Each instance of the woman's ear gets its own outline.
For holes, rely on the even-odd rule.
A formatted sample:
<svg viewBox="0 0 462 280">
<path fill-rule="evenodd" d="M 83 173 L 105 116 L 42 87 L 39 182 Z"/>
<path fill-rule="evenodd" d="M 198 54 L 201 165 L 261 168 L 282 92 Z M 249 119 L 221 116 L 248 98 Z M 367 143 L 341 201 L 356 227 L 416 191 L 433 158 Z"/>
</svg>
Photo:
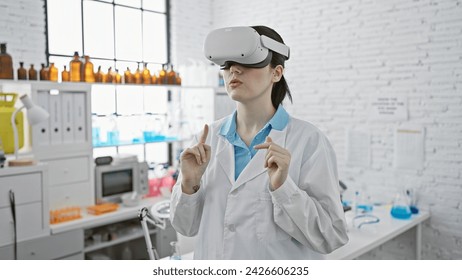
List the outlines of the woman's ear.
<svg viewBox="0 0 462 280">
<path fill-rule="evenodd" d="M 282 66 L 283 65 L 277 65 L 273 70 L 273 74 L 272 81 L 275 83 L 280 81 L 282 77 L 284 69 Z"/>
</svg>

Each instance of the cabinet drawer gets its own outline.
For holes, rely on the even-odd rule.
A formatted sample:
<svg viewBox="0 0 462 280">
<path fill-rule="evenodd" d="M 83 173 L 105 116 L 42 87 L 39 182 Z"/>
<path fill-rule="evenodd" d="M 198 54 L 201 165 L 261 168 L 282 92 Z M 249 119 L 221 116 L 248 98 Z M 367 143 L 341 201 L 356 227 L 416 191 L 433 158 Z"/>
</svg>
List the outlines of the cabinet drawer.
<svg viewBox="0 0 462 280">
<path fill-rule="evenodd" d="M 77 157 L 64 159 L 52 160 L 47 161 L 49 168 L 49 180 L 50 186 L 72 183 L 85 181 L 89 179 L 89 161 L 88 157 L 82 156 L 84 157 Z"/>
<path fill-rule="evenodd" d="M 19 242 L 39 237 L 42 237 L 49 234 L 48 220 L 44 221 L 42 205 L 41 202 L 20 205 L 16 207 L 17 238 L 18 243 Z M 14 243 L 14 230 L 11 210 L 8 206 L 0 209 L 0 247 Z"/>
<path fill-rule="evenodd" d="M 5 207 L 9 207 L 10 204 L 9 199 L 9 190 L 13 190 L 15 195 L 15 199 L 16 205 L 19 205 L 32 202 L 41 201 L 42 199 L 42 191 L 41 187 L 42 183 L 42 178 L 41 173 L 31 173 L 27 174 L 18 175 L 10 176 L 5 176 L 0 178 L 0 208 Z"/>
<path fill-rule="evenodd" d="M 60 208 L 72 206 L 86 206 L 95 204 L 95 197 L 93 185 L 88 182 L 79 183 L 51 187 L 49 190 L 49 209 L 52 210 L 60 209 Z"/>
<path fill-rule="evenodd" d="M 75 230 L 73 231 L 65 232 L 58 234 L 32 240 L 21 243 L 18 247 L 18 259 L 27 260 L 46 260 L 62 258 L 79 253 L 83 253 L 83 242 L 84 238 L 83 234 L 83 230 Z"/>
</svg>

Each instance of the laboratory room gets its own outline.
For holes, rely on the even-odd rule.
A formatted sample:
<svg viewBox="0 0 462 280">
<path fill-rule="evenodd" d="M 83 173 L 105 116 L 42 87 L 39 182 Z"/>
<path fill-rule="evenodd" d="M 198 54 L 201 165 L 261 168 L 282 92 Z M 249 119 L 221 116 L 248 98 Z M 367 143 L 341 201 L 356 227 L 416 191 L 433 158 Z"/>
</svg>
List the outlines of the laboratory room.
<svg viewBox="0 0 462 280">
<path fill-rule="evenodd" d="M 0 267 L 10 260 L 89 260 L 137 260 L 174 262 L 179 267 L 194 260 L 255 260 L 261 265 L 277 259 L 287 266 L 313 260 L 462 260 L 462 0 L 359 1 L 355 0 L 263 1 L 163 0 L 0 0 Z"/>
</svg>

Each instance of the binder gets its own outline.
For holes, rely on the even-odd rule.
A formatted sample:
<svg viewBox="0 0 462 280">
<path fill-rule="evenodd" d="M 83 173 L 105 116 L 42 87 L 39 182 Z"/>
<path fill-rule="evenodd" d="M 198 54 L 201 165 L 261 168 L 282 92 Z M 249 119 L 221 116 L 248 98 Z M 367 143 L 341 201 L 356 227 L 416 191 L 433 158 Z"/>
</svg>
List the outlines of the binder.
<svg viewBox="0 0 462 280">
<path fill-rule="evenodd" d="M 48 96 L 49 100 L 50 125 L 50 136 L 51 134 L 50 140 L 50 144 L 53 145 L 61 144 L 62 142 L 62 113 L 61 98 L 61 94 L 55 95 L 51 95 L 51 94 Z"/>
<path fill-rule="evenodd" d="M 72 93 L 74 109 L 73 114 L 73 118 L 74 142 L 79 143 L 86 142 L 86 110 L 85 93 Z"/>
<path fill-rule="evenodd" d="M 50 145 L 50 119 L 46 119 L 48 120 L 43 121 L 32 127 L 32 139 L 33 145 L 37 147 L 41 147 Z M 49 106 L 49 96 L 48 92 L 37 92 L 37 98 L 36 103 L 45 110 L 50 113 Z"/>
<path fill-rule="evenodd" d="M 69 93 L 63 93 L 62 96 L 62 127 L 63 143 L 73 143 L 74 141 L 74 136 L 73 117 L 74 113 L 73 102 L 73 94 Z"/>
</svg>

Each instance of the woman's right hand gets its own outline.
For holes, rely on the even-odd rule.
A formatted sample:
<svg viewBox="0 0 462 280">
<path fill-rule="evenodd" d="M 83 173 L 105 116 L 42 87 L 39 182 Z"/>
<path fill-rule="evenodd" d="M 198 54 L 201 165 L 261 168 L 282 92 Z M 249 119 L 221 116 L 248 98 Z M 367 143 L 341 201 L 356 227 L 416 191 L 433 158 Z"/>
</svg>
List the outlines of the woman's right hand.
<svg viewBox="0 0 462 280">
<path fill-rule="evenodd" d="M 182 178 L 182 190 L 184 193 L 191 194 L 195 193 L 199 187 L 200 181 L 207 167 L 210 160 L 211 154 L 211 147 L 205 143 L 208 134 L 209 128 L 207 124 L 204 126 L 204 130 L 199 140 L 198 144 L 192 147 L 186 149 L 181 153 L 180 160 L 180 166 Z"/>
</svg>

